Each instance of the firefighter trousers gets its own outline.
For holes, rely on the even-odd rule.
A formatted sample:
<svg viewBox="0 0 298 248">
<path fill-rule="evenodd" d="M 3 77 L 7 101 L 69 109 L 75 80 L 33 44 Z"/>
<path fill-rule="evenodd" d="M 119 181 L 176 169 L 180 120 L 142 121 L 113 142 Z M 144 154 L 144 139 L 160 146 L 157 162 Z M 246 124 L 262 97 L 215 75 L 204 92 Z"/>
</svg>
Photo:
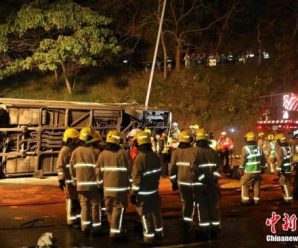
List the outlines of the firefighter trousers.
<svg viewBox="0 0 298 248">
<path fill-rule="evenodd" d="M 123 219 L 128 202 L 127 201 L 127 194 L 123 194 L 125 195 L 118 197 L 108 196 L 104 198 L 104 199 L 108 221 L 110 226 L 110 236 L 111 238 L 118 237 L 124 234 L 123 223 Z"/>
<path fill-rule="evenodd" d="M 199 225 L 200 229 L 205 230 L 210 230 L 210 228 L 214 228 L 218 229 L 220 228 L 220 224 L 219 205 L 218 206 L 219 198 L 219 190 L 217 185 L 202 185 L 204 186 L 199 186 L 195 191 L 195 195 L 197 207 L 199 221 Z"/>
<path fill-rule="evenodd" d="M 194 193 L 193 186 L 189 186 L 179 185 L 180 194 L 182 205 L 182 209 L 183 221 L 187 223 L 191 223 L 193 220 L 193 213 L 195 205 Z"/>
<path fill-rule="evenodd" d="M 67 223 L 68 225 L 72 225 L 78 221 L 80 220 L 80 216 L 81 209 L 78 197 L 78 194 L 75 186 L 68 184 L 67 183 L 66 190 L 66 215 Z"/>
<path fill-rule="evenodd" d="M 293 200 L 293 196 L 291 186 L 291 180 L 292 176 L 291 173 L 287 173 L 289 174 L 281 174 L 280 179 L 280 183 L 283 193 L 283 197 L 285 202 L 289 202 Z"/>
<path fill-rule="evenodd" d="M 154 241 L 157 234 L 159 237 L 163 237 L 163 223 L 161 211 L 161 201 L 160 197 L 158 193 L 155 193 L 151 195 L 147 195 L 139 196 L 138 203 L 136 206 L 137 211 L 141 219 L 143 227 L 143 239 L 145 243 L 150 243 Z"/>
<path fill-rule="evenodd" d="M 84 231 L 88 231 L 92 227 L 95 232 L 96 232 L 100 231 L 102 222 L 101 217 L 100 195 L 98 191 L 96 190 L 93 190 L 89 191 L 80 191 L 78 192 L 81 208 L 81 230 Z"/>
<path fill-rule="evenodd" d="M 262 180 L 261 173 L 244 173 L 244 174 L 241 178 L 241 199 L 242 203 L 247 203 L 250 201 L 249 194 L 249 189 L 252 184 L 253 190 L 253 199 L 255 203 L 258 203 L 260 199 L 260 185 Z"/>
</svg>

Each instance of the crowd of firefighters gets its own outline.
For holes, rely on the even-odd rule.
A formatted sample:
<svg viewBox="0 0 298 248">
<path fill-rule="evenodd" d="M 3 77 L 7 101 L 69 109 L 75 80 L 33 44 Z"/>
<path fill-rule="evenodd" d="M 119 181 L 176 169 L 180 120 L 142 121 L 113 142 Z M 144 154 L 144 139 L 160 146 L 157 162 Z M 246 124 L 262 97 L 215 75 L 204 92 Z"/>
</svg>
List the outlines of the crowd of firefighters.
<svg viewBox="0 0 298 248">
<path fill-rule="evenodd" d="M 183 232 L 185 239 L 194 227 L 198 236 L 204 238 L 216 237 L 220 229 L 219 202 L 219 191 L 218 180 L 222 173 L 230 167 L 229 157 L 233 148 L 233 142 L 226 132 L 222 132 L 219 140 L 215 140 L 212 135 L 196 125 L 191 126 L 186 130 L 180 131 L 177 123 L 173 123 L 169 138 L 167 133 L 160 133 L 152 135 L 150 130 L 133 130 L 126 136 L 118 130 L 112 130 L 108 132 L 104 141 L 97 131 L 89 127 L 82 128 L 80 132 L 73 128 L 66 129 L 63 138 L 63 145 L 57 160 L 57 167 L 59 187 L 66 192 L 67 224 L 72 225 L 79 224 L 82 231 L 87 234 L 97 235 L 101 233 L 102 227 L 102 214 L 104 210 L 108 220 L 110 237 L 115 241 L 124 241 L 128 240 L 124 219 L 129 200 L 134 205 L 142 223 L 144 244 L 152 245 L 157 241 L 162 239 L 164 235 L 161 211 L 161 201 L 159 193 L 159 180 L 161 176 L 168 176 L 171 181 L 173 191 L 179 191 L 182 204 Z M 298 135 L 295 135 L 291 147 L 283 134 L 271 135 L 259 134 L 259 141 L 253 132 L 248 132 L 245 137 L 246 143 L 242 150 L 239 172 L 241 176 L 241 197 L 242 203 L 247 204 L 251 202 L 258 205 L 260 198 L 260 185 L 262 176 L 268 164 L 271 172 L 277 171 L 284 195 L 285 202 L 291 202 L 293 198 L 291 186 L 292 168 L 296 166 L 296 180 L 293 191 L 297 191 Z M 253 187 L 253 201 L 249 196 L 249 188 Z M 126 139 L 130 145 L 126 148 L 123 144 Z"/>
</svg>

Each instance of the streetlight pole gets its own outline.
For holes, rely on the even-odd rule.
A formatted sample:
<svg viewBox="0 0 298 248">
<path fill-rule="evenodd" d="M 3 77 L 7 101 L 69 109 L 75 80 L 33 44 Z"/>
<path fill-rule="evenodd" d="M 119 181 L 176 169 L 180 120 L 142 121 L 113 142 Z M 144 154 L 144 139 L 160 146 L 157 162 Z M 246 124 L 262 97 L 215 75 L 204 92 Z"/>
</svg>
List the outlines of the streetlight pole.
<svg viewBox="0 0 298 248">
<path fill-rule="evenodd" d="M 146 98 L 145 104 L 145 108 L 147 109 L 149 101 L 151 89 L 154 72 L 156 61 L 157 54 L 159 45 L 160 38 L 162 27 L 164 16 L 165 9 L 167 0 L 164 0 L 161 16 L 160 20 L 158 33 L 156 43 L 153 60 L 151 70 L 149 81 Z M 166 66 L 165 64 L 164 66 Z"/>
</svg>

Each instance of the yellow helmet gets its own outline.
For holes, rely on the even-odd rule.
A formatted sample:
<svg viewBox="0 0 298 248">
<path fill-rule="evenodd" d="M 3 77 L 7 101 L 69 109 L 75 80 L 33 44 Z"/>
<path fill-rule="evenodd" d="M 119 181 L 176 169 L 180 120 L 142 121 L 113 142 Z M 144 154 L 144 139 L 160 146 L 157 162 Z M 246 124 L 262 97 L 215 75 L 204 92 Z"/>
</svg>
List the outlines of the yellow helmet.
<svg viewBox="0 0 298 248">
<path fill-rule="evenodd" d="M 179 135 L 178 141 L 181 142 L 187 143 L 191 143 L 191 132 L 187 130 L 183 130 L 185 131 L 181 131 Z"/>
<path fill-rule="evenodd" d="M 92 140 L 89 140 L 87 143 L 89 144 L 102 141 L 102 137 L 98 131 L 96 130 L 91 130 L 92 132 L 91 137 L 92 135 Z"/>
<path fill-rule="evenodd" d="M 258 135 L 260 137 L 265 136 L 265 133 L 263 132 L 259 132 Z"/>
<path fill-rule="evenodd" d="M 246 141 L 255 141 L 255 136 L 254 132 L 249 132 L 245 135 Z"/>
<path fill-rule="evenodd" d="M 120 145 L 121 139 L 123 138 L 123 134 L 118 130 L 112 130 L 107 134 L 106 141 L 106 142 L 111 143 L 118 145 Z"/>
<path fill-rule="evenodd" d="M 141 131 L 137 133 L 134 139 L 137 141 L 138 145 L 149 144 L 151 144 L 150 134 L 149 136 L 148 132 L 144 131 Z"/>
<path fill-rule="evenodd" d="M 74 128 L 67 128 L 64 133 L 63 136 L 63 141 L 66 142 L 67 142 L 68 138 L 74 139 L 78 139 L 80 134 L 79 131 L 78 131 Z"/>
<path fill-rule="evenodd" d="M 147 128 L 143 130 L 147 133 L 149 134 L 147 135 L 151 135 L 151 130 L 148 128 Z"/>
<path fill-rule="evenodd" d="M 91 138 L 89 137 L 93 137 L 93 132 L 92 128 L 88 127 L 83 127 L 85 128 L 82 128 L 80 132 L 79 139 L 86 142 Z"/>
<path fill-rule="evenodd" d="M 281 140 L 279 141 L 284 142 L 286 139 L 285 135 L 283 133 L 279 133 L 275 135 L 275 140 Z"/>
<path fill-rule="evenodd" d="M 196 141 L 203 140 L 208 140 L 208 134 L 206 132 L 204 128 L 202 128 L 198 130 L 196 134 Z"/>
<path fill-rule="evenodd" d="M 274 140 L 274 135 L 273 134 L 269 134 L 268 133 L 267 140 L 272 141 L 270 140 Z"/>
</svg>

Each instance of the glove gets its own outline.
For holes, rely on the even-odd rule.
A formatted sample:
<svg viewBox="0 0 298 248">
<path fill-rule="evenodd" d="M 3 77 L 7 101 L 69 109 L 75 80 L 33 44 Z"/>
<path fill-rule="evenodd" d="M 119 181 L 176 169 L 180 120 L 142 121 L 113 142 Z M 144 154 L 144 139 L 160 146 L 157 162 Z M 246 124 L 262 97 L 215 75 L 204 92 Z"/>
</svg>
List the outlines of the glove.
<svg viewBox="0 0 298 248">
<path fill-rule="evenodd" d="M 103 197 L 104 193 L 103 187 L 99 187 L 101 188 L 98 188 L 99 195 Z"/>
<path fill-rule="evenodd" d="M 177 182 L 173 182 L 172 185 L 172 191 L 177 191 L 178 190 L 178 186 Z"/>
<path fill-rule="evenodd" d="M 59 188 L 62 190 L 60 191 L 64 191 L 64 190 L 66 187 L 65 181 L 66 180 L 63 179 L 59 180 Z"/>
<path fill-rule="evenodd" d="M 136 194 L 132 194 L 131 196 L 130 194 L 130 202 L 135 205 L 138 203 L 138 196 Z"/>
</svg>

